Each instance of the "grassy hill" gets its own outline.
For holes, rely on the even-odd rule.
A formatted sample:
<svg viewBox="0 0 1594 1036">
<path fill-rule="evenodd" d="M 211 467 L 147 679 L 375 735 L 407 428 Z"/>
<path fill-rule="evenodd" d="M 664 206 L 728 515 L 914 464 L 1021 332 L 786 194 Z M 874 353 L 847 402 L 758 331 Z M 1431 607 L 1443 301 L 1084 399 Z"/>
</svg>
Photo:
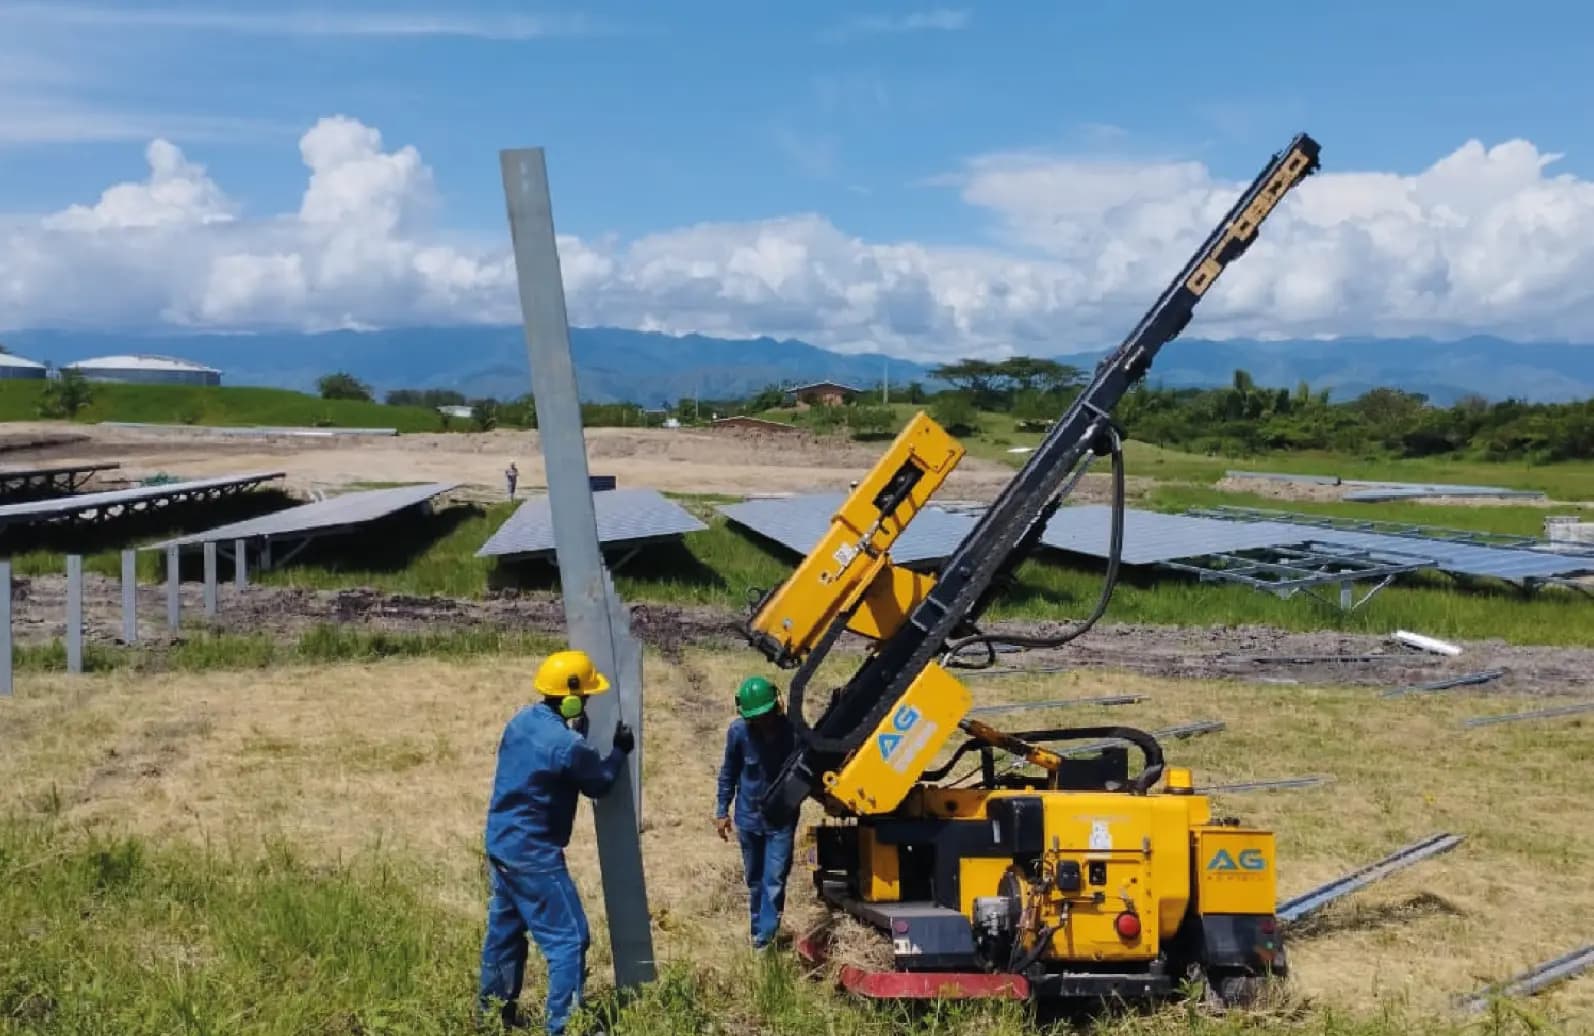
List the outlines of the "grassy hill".
<svg viewBox="0 0 1594 1036">
<path fill-rule="evenodd" d="M 91 401 L 74 419 L 86 423 L 107 421 L 218 426 L 245 426 L 249 425 L 395 428 L 401 432 L 444 431 L 441 415 L 425 407 L 397 406 L 348 400 L 325 400 L 310 394 L 273 388 L 94 383 Z M 38 420 L 44 381 L 0 381 L 0 421 Z"/>
</svg>

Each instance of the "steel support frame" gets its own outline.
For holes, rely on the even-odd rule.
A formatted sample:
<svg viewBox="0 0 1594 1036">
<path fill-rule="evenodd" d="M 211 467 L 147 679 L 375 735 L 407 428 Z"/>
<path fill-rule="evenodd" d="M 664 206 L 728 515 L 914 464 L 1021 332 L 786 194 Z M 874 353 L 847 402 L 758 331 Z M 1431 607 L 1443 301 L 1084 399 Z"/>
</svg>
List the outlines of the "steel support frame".
<svg viewBox="0 0 1594 1036">
<path fill-rule="evenodd" d="M 1300 546 L 1273 546 L 1233 552 L 1222 552 L 1160 562 L 1161 567 L 1196 575 L 1204 582 L 1231 582 L 1272 593 L 1286 600 L 1300 592 L 1329 604 L 1316 590 L 1322 586 L 1338 584 L 1340 591 L 1337 607 L 1348 612 L 1359 608 L 1400 575 L 1436 566 L 1436 560 L 1412 554 L 1399 561 L 1392 552 L 1379 552 L 1313 540 Z M 1379 581 L 1358 600 L 1354 593 L 1355 583 L 1370 580 Z"/>
</svg>

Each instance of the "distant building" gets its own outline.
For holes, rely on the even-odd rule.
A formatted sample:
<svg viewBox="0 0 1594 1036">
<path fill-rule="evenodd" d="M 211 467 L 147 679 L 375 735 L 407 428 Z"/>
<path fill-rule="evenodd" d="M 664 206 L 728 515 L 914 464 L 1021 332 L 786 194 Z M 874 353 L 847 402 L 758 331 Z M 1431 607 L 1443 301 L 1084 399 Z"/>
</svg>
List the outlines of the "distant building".
<svg viewBox="0 0 1594 1036">
<path fill-rule="evenodd" d="M 64 370 L 75 370 L 89 381 L 150 384 L 217 386 L 221 381 L 221 371 L 178 358 L 147 355 L 116 355 L 78 361 L 65 366 Z"/>
<path fill-rule="evenodd" d="M 798 406 L 840 406 L 859 395 L 863 390 L 835 382 L 823 381 L 788 389 L 786 394 L 793 398 Z"/>
<path fill-rule="evenodd" d="M 0 379 L 27 380 L 43 380 L 47 378 L 48 370 L 44 364 L 23 357 L 8 353 L 0 353 Z"/>
</svg>

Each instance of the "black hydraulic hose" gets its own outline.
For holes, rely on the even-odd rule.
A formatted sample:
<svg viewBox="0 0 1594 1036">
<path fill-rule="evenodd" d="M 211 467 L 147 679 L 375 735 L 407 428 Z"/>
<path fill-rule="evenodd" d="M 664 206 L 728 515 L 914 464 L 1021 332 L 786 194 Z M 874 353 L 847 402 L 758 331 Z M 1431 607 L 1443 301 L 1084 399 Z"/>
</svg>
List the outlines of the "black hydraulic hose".
<svg viewBox="0 0 1594 1036">
<path fill-rule="evenodd" d="M 1055 934 L 1062 928 L 1062 924 L 1054 924 L 1043 929 L 1035 945 L 1021 957 L 1009 964 L 1009 972 L 1016 974 L 1024 972 L 1038 960 L 1041 955 L 1049 945 Z"/>
<path fill-rule="evenodd" d="M 1123 542 L 1124 513 L 1126 509 L 1126 484 L 1122 440 L 1116 429 L 1110 429 L 1112 444 L 1113 501 L 1111 508 L 1110 539 L 1106 572 L 1102 591 L 1094 608 L 1088 617 L 1063 633 L 1050 637 L 1031 637 L 982 634 L 963 638 L 947 645 L 948 654 L 953 658 L 969 647 L 980 644 L 986 645 L 994 660 L 995 644 L 1005 644 L 1023 648 L 1044 649 L 1063 646 L 1087 632 L 1107 611 L 1118 580 Z M 967 668 L 977 668 L 981 666 L 963 666 Z"/>
</svg>

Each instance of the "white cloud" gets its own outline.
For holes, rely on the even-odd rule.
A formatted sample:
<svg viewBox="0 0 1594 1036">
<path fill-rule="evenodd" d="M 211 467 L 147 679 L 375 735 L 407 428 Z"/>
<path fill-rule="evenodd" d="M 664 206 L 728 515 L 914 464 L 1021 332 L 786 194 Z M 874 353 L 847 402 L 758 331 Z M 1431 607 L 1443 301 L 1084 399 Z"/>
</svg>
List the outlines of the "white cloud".
<svg viewBox="0 0 1594 1036">
<path fill-rule="evenodd" d="M 860 15 L 849 18 L 842 23 L 832 35 L 843 38 L 856 35 L 895 34 L 924 31 L 957 31 L 967 28 L 972 18 L 972 12 L 966 9 L 937 8 L 897 15 Z"/>
<path fill-rule="evenodd" d="M 51 2 L 0 5 L 0 21 L 97 29 L 122 28 L 221 32 L 252 35 L 374 37 L 435 37 L 446 36 L 506 40 L 522 40 L 554 36 L 579 35 L 599 31 L 598 23 L 581 15 L 552 15 L 469 13 L 436 13 L 414 10 L 321 11 L 307 8 L 254 11 L 190 7 L 101 6 Z"/>
<path fill-rule="evenodd" d="M 151 172 L 148 181 L 120 184 L 105 190 L 95 206 L 76 205 L 45 218 L 42 224 L 48 229 L 99 230 L 155 227 L 231 221 L 234 217 L 233 206 L 221 190 L 207 175 L 204 167 L 186 159 L 177 147 L 164 139 L 156 139 L 144 151 Z"/>
<path fill-rule="evenodd" d="M 928 359 L 1008 352 L 1058 352 L 1109 345 L 1125 334 L 1244 186 L 1216 178 L 1201 164 L 1007 154 L 977 158 L 945 182 L 990 222 L 991 240 L 977 248 L 863 240 L 814 213 L 668 229 L 629 240 L 560 238 L 561 260 L 574 322 L 711 334 L 793 336 L 848 350 L 878 349 Z M 297 210 L 275 215 L 244 214 L 198 163 L 164 140 L 149 145 L 147 178 L 107 189 L 98 200 L 43 217 L 0 220 L 0 327 L 167 322 L 204 327 L 358 327 L 519 320 L 508 239 L 473 245 L 452 240 L 434 225 L 435 189 L 430 169 L 413 147 L 389 147 L 375 129 L 342 116 L 322 119 L 299 139 L 307 182 Z M 1250 252 L 1229 270 L 1197 311 L 1192 337 L 1496 333 L 1521 338 L 1594 340 L 1594 182 L 1553 173 L 1554 158 L 1523 140 L 1488 147 L 1471 141 L 1416 175 L 1333 171 L 1331 163 L 1282 202 Z"/>
</svg>

